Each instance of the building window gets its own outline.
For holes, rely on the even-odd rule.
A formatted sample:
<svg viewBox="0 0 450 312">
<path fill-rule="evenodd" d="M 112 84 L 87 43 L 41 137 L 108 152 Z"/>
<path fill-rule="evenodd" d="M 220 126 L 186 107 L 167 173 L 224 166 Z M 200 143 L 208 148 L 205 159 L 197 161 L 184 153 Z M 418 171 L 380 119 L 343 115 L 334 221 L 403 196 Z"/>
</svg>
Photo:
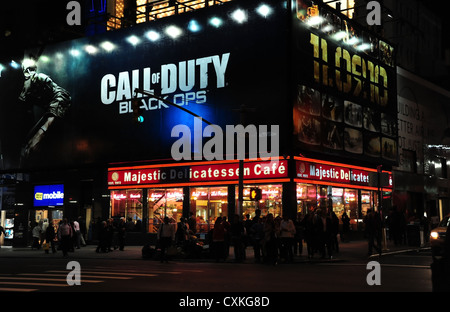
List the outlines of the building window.
<svg viewBox="0 0 450 312">
<path fill-rule="evenodd" d="M 156 233 L 161 223 L 162 224 L 165 217 L 168 217 L 172 223 L 179 223 L 182 216 L 183 208 L 183 200 L 184 196 L 182 188 L 168 188 L 158 189 L 148 189 L 148 233 Z"/>
<path fill-rule="evenodd" d="M 196 229 L 189 229 L 195 233 L 206 233 L 213 228 L 214 222 L 218 216 L 227 217 L 228 215 L 228 189 L 225 185 L 224 187 L 197 187 L 191 188 L 190 201 L 190 212 L 196 217 Z"/>
<path fill-rule="evenodd" d="M 238 211 L 238 193 L 238 187 L 236 187 L 236 210 L 240 216 L 244 217 L 248 214 L 252 220 L 255 215 L 255 209 L 261 209 L 261 215 L 264 216 L 270 213 L 275 217 L 278 216 L 282 217 L 282 185 L 277 184 L 275 185 L 244 185 L 243 211 Z M 255 187 L 261 189 L 261 199 L 258 201 L 250 200 L 250 193 L 251 189 Z"/>
<path fill-rule="evenodd" d="M 140 232 L 142 229 L 143 207 L 142 205 L 143 195 L 142 189 L 129 189 L 125 190 L 119 190 L 111 192 L 111 217 L 116 218 L 124 217 L 128 224 L 128 230 L 132 231 L 136 231 Z"/>
<path fill-rule="evenodd" d="M 165 1 L 157 0 L 136 0 L 136 23 L 142 23 L 188 12 L 223 3 L 233 1 L 231 0 L 181 0 L 173 1 L 169 0 Z M 111 30 L 118 29 L 124 26 L 122 22 L 123 22 L 125 7 L 125 0 L 113 0 L 109 2 L 113 7 L 110 11 L 114 12 L 107 22 L 107 30 Z"/>
<path fill-rule="evenodd" d="M 323 2 L 331 7 L 332 7 L 338 10 L 344 15 L 345 15 L 350 18 L 353 18 L 354 13 L 355 1 L 353 0 L 324 0 Z"/>
</svg>

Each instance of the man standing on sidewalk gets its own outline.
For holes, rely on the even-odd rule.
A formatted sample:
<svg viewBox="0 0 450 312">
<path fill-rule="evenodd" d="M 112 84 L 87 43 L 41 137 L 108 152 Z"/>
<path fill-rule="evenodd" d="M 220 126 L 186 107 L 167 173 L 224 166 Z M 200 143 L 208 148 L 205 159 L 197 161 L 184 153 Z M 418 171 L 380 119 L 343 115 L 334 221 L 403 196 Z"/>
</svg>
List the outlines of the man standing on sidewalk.
<svg viewBox="0 0 450 312">
<path fill-rule="evenodd" d="M 75 238 L 75 247 L 76 249 L 80 249 L 81 237 L 80 226 L 77 220 L 74 220 L 73 223 L 73 225 L 75 233 L 74 232 Z"/>
<path fill-rule="evenodd" d="M 367 214 L 364 218 L 363 222 L 365 223 L 365 230 L 368 241 L 368 253 L 369 257 L 372 253 L 374 247 L 380 255 L 382 251 L 381 246 L 381 219 L 378 213 L 375 213 L 372 209 L 368 209 Z M 378 242 L 375 245 L 375 239 Z"/>
<path fill-rule="evenodd" d="M 70 245 L 72 236 L 73 236 L 72 228 L 69 224 L 67 218 L 64 218 L 63 221 L 59 227 L 58 232 L 58 239 L 59 239 L 61 243 L 61 247 L 63 254 L 64 258 L 68 256 L 68 252 Z"/>
</svg>

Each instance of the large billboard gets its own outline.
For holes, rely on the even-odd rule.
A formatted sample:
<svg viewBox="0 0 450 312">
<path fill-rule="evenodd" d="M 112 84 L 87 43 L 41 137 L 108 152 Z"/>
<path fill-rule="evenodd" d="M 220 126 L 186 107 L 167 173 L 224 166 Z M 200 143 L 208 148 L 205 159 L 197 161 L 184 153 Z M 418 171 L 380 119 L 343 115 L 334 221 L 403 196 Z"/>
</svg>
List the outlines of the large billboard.
<svg viewBox="0 0 450 312">
<path fill-rule="evenodd" d="M 292 15 L 293 27 L 293 54 L 295 87 L 293 104 L 294 144 L 300 150 L 308 150 L 371 163 L 394 165 L 397 161 L 397 128 L 396 81 L 394 49 L 390 44 L 326 5 L 319 5 L 317 1 L 295 0 Z"/>
<path fill-rule="evenodd" d="M 192 129 L 192 136 L 203 136 L 194 132 L 194 117 L 156 98 L 138 94 L 144 122 L 135 123 L 132 112 L 132 99 L 136 88 L 143 89 L 189 110 L 218 126 L 239 124 L 242 120 L 239 110 L 243 105 L 253 108 L 245 121 L 250 124 L 279 125 L 282 133 L 287 124 L 290 111 L 287 104 L 286 35 L 286 7 L 280 1 L 269 1 L 264 6 L 258 1 L 228 3 L 107 33 L 28 50 L 23 60 L 17 60 L 17 69 L 3 67 L 0 78 L 0 136 L 4 170 L 62 166 L 76 166 L 88 164 L 170 158 L 172 144 L 179 138 L 170 136 L 173 127 L 180 124 L 186 125 Z"/>
</svg>

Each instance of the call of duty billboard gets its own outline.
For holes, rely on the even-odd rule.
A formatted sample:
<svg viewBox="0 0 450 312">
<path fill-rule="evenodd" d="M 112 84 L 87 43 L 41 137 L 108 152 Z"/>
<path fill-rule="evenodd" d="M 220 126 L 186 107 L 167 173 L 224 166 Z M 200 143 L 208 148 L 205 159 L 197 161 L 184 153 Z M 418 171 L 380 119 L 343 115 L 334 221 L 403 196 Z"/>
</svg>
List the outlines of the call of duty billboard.
<svg viewBox="0 0 450 312">
<path fill-rule="evenodd" d="M 388 43 L 359 27 L 353 21 L 334 11 L 326 5 L 318 5 L 317 1 L 296 0 L 293 9 L 293 45 L 295 86 L 296 92 L 293 105 L 294 145 L 300 148 L 380 164 L 395 164 L 397 160 L 397 126 L 396 79 L 393 47 Z"/>
<path fill-rule="evenodd" d="M 273 1 L 262 10 L 260 1 L 246 1 L 238 4 L 232 2 L 206 9 L 183 14 L 95 36 L 29 49 L 22 60 L 17 60 L 17 68 L 2 68 L 0 79 L 0 128 L 1 152 L 3 157 L 2 170 L 9 170 L 55 166 L 75 166 L 86 164 L 170 158 L 171 146 L 178 138 L 170 136 L 173 126 L 184 124 L 193 129 L 194 117 L 155 98 L 138 94 L 144 122 L 136 123 L 133 118 L 132 101 L 135 88 L 140 88 L 188 109 L 212 123 L 220 126 L 238 124 L 241 120 L 239 109 L 243 104 L 255 110 L 247 116 L 247 123 L 281 126 L 282 134 L 292 108 L 287 107 L 286 54 L 286 8 L 281 2 Z"/>
</svg>

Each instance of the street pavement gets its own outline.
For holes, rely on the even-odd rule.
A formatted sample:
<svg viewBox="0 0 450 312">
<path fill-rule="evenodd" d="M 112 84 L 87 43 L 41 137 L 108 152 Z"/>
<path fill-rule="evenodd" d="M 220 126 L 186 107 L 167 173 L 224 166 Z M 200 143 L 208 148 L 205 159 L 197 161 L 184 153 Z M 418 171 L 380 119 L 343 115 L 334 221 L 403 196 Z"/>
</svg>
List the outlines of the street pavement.
<svg viewBox="0 0 450 312">
<path fill-rule="evenodd" d="M 366 240 L 355 240 L 348 242 L 339 242 L 339 253 L 337 253 L 330 259 L 321 259 L 317 253 L 311 261 L 306 256 L 306 244 L 303 248 L 303 255 L 298 255 L 294 257 L 294 263 L 311 262 L 321 262 L 325 261 L 330 262 L 349 261 L 347 262 L 362 261 L 367 261 L 367 259 L 379 257 L 377 253 L 368 257 L 368 244 Z M 68 253 L 68 259 L 109 259 L 132 260 L 143 260 L 142 253 L 142 246 L 125 246 L 125 250 L 121 251 L 117 249 L 107 253 L 96 253 L 96 245 L 88 245 Z M 45 258 L 63 258 L 62 253 L 60 250 L 53 254 L 50 249 L 49 254 L 46 254 L 43 249 L 37 250 L 30 247 L 16 247 L 2 246 L 0 249 L 0 258 L 8 257 L 11 258 L 32 258 L 36 257 Z M 395 246 L 393 243 L 388 241 L 384 248 L 381 256 L 390 254 L 429 249 L 428 243 L 421 247 L 404 245 Z M 246 252 L 246 258 L 243 263 L 254 263 L 253 251 L 253 247 L 247 247 Z M 212 259 L 184 259 L 176 257 L 171 259 L 172 261 L 207 262 L 212 262 L 216 260 Z M 229 256 L 225 262 L 234 263 L 233 247 L 230 247 L 230 252 Z M 155 261 L 152 259 L 145 261 Z"/>
</svg>

